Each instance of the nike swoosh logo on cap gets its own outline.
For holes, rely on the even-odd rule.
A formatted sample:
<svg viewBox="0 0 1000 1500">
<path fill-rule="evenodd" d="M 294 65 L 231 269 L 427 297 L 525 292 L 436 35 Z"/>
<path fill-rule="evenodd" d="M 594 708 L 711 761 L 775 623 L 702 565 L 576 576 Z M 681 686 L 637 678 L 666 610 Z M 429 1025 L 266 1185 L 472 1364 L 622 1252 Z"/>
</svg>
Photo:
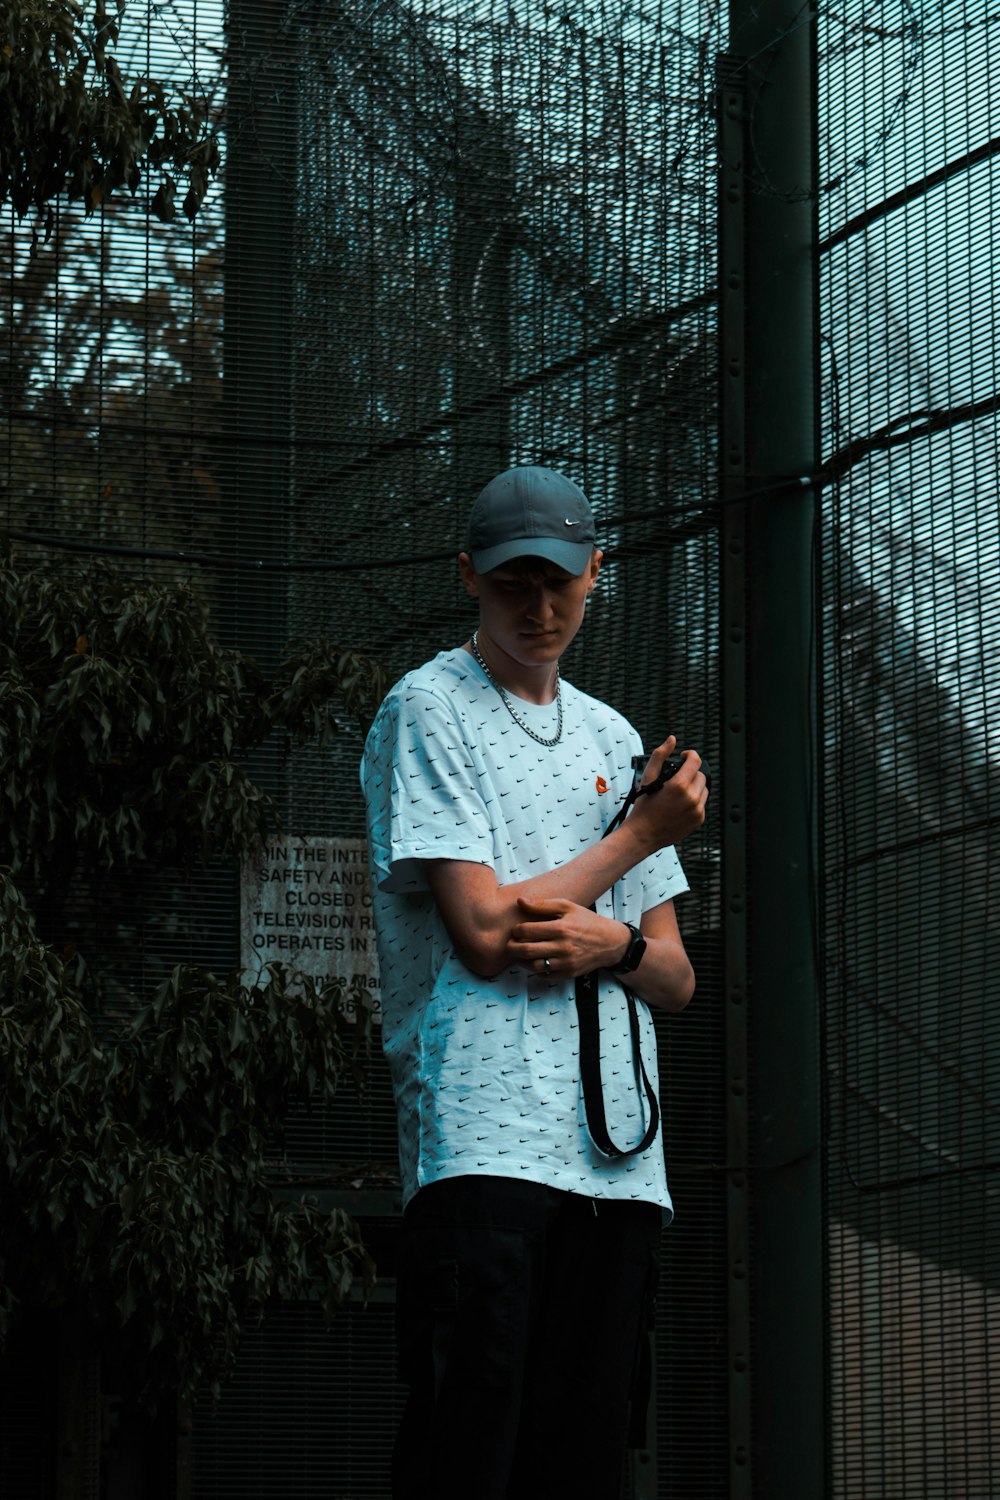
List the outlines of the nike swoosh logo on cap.
<svg viewBox="0 0 1000 1500">
<path fill-rule="evenodd" d="M 565 518 L 564 524 L 568 527 L 573 527 L 581 524 L 580 520 L 576 520 Z"/>
</svg>

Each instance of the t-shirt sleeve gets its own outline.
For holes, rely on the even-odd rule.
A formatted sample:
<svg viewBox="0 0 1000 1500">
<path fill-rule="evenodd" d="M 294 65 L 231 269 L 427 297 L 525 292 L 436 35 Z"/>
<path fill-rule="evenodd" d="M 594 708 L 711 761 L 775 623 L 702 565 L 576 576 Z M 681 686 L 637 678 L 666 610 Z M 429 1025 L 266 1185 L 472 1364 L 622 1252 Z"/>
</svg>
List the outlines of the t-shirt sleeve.
<svg viewBox="0 0 1000 1500">
<path fill-rule="evenodd" d="M 689 886 L 676 851 L 671 845 L 658 851 L 640 866 L 642 886 L 642 912 L 647 911 L 688 890 Z"/>
<path fill-rule="evenodd" d="M 459 715 L 436 694 L 403 688 L 384 703 L 368 737 L 362 767 L 362 783 L 367 804 L 370 860 L 376 881 L 384 889 L 398 893 L 425 891 L 427 887 L 421 861 L 447 859 L 492 865 L 494 860 L 493 824 Z"/>
</svg>

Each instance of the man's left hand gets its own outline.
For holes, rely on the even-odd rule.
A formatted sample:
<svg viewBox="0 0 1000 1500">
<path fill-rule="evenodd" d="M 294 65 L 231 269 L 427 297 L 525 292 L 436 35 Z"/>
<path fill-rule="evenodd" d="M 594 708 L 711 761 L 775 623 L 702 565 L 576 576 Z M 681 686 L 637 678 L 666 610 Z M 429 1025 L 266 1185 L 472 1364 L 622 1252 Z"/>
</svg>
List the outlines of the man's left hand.
<svg viewBox="0 0 1000 1500">
<path fill-rule="evenodd" d="M 508 961 L 523 964 L 542 977 L 571 978 L 620 961 L 628 945 L 630 934 L 625 923 L 599 915 L 588 908 L 564 899 L 540 899 L 532 902 L 519 897 L 518 906 L 523 919 L 513 926 L 507 948 Z"/>
</svg>

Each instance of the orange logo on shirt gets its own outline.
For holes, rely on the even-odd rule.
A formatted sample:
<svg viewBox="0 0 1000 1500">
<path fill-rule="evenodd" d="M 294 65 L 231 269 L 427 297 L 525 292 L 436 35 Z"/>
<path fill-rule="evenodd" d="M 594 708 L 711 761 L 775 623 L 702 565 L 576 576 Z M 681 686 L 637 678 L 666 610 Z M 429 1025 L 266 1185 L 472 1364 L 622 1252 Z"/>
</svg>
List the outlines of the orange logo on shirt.
<svg viewBox="0 0 1000 1500">
<path fill-rule="evenodd" d="M 602 776 L 598 775 L 596 779 L 596 789 L 599 794 L 605 794 L 608 790 L 608 784 Z"/>
</svg>

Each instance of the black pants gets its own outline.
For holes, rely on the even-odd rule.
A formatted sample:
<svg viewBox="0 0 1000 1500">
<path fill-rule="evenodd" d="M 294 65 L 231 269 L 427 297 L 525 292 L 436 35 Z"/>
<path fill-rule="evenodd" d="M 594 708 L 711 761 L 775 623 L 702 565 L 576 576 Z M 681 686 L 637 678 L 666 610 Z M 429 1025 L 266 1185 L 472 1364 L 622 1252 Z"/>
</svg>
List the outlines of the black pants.
<svg viewBox="0 0 1000 1500">
<path fill-rule="evenodd" d="M 648 1347 L 661 1218 L 659 1208 L 644 1203 L 599 1201 L 521 1181 L 470 1175 L 421 1189 L 405 1214 L 398 1287 L 397 1326 L 401 1376 L 410 1388 L 393 1460 L 393 1496 L 403 1500 L 618 1500 L 636 1372 Z"/>
</svg>

